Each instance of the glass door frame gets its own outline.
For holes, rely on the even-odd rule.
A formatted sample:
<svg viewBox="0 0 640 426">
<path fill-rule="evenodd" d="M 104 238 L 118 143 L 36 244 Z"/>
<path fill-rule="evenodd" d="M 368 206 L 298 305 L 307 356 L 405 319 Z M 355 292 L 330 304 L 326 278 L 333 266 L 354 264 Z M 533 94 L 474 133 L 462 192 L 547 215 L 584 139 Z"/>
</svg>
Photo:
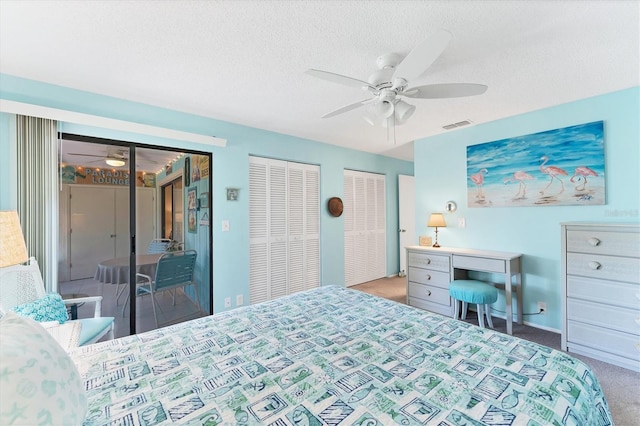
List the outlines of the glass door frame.
<svg viewBox="0 0 640 426">
<path fill-rule="evenodd" d="M 154 149 L 194 155 L 208 156 L 210 167 L 210 177 L 208 183 L 208 192 L 212 195 L 213 173 L 212 153 L 158 145 L 144 144 L 135 142 L 59 132 L 58 138 L 90 143 L 123 147 L 128 149 L 128 163 L 130 176 L 129 180 L 129 234 L 130 243 L 129 266 L 129 283 L 136 283 L 136 256 L 137 252 L 136 241 L 136 179 L 131 177 L 136 175 L 135 161 L 136 148 L 147 149 Z M 210 258 L 208 258 L 210 278 L 208 285 L 209 303 L 209 315 L 213 314 L 213 231 L 212 226 L 207 226 Z M 129 311 L 130 315 L 129 328 L 129 335 L 136 335 L 136 285 L 129 285 Z M 183 176 L 183 192 L 185 186 Z"/>
</svg>

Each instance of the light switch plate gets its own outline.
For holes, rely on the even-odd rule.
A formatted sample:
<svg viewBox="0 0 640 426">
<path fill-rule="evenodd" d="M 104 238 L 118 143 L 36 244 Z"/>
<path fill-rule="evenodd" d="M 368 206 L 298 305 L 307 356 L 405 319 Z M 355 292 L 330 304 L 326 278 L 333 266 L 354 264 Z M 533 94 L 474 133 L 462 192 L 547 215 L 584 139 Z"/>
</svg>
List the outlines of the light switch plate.
<svg viewBox="0 0 640 426">
<path fill-rule="evenodd" d="M 223 220 L 222 223 L 222 231 L 225 232 L 229 232 L 230 226 L 229 221 L 227 220 Z"/>
<path fill-rule="evenodd" d="M 465 218 L 459 218 L 458 221 L 458 226 L 461 228 L 465 228 L 466 226 L 466 222 Z"/>
</svg>

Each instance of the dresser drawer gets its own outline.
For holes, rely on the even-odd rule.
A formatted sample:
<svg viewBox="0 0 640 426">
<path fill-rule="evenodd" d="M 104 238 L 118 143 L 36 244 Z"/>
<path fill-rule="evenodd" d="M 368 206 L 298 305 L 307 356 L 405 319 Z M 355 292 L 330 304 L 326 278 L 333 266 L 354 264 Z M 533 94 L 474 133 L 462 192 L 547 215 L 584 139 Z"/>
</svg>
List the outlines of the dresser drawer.
<svg viewBox="0 0 640 426">
<path fill-rule="evenodd" d="M 567 276 L 567 297 L 580 299 L 608 305 L 619 306 L 637 310 L 635 311 L 640 312 L 640 285 L 636 284 L 612 281 L 598 280 L 590 278 L 575 276 Z"/>
<path fill-rule="evenodd" d="M 573 321 L 568 321 L 568 348 L 571 352 L 571 343 L 574 343 L 592 348 L 605 353 L 609 353 L 631 359 L 640 362 L 640 339 L 637 335 L 619 332 L 612 330 L 591 325 Z"/>
<path fill-rule="evenodd" d="M 409 282 L 408 294 L 410 298 L 417 298 L 421 299 L 442 305 L 450 306 L 450 298 L 448 289 L 445 289 L 438 287 L 411 282 Z"/>
<path fill-rule="evenodd" d="M 443 288 L 448 290 L 448 288 L 450 281 L 450 276 L 448 272 L 444 272 L 418 268 L 414 267 L 408 267 L 408 277 L 409 281 L 425 284 L 431 285 Z"/>
<path fill-rule="evenodd" d="M 408 266 L 411 267 L 426 268 L 445 272 L 449 273 L 450 269 L 449 260 L 449 256 L 443 255 L 435 255 L 428 253 L 409 252 L 408 257 Z"/>
<path fill-rule="evenodd" d="M 609 255 L 616 255 L 636 258 L 640 257 L 640 234 L 636 233 L 612 232 L 593 230 L 568 230 L 566 238 L 567 251 L 571 252 L 588 253 L 593 253 Z"/>
<path fill-rule="evenodd" d="M 571 298 L 567 300 L 567 317 L 569 321 L 576 321 L 636 335 L 640 337 L 640 323 L 636 322 L 638 319 L 638 311 L 631 309 L 611 306 Z"/>
<path fill-rule="evenodd" d="M 640 279 L 640 262 L 638 259 L 600 255 L 572 253 L 567 253 L 567 260 L 566 271 L 568 275 L 576 275 L 600 279 L 622 281 L 634 283 L 639 283 Z"/>
</svg>

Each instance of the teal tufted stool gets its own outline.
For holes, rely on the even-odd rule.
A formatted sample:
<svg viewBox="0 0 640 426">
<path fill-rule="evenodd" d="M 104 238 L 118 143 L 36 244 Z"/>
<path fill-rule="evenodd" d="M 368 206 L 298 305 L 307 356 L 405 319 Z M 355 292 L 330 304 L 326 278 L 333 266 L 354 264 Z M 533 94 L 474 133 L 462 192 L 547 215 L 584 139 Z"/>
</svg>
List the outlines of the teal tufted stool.
<svg viewBox="0 0 640 426">
<path fill-rule="evenodd" d="M 479 326 L 484 329 L 484 317 L 486 312 L 487 323 L 490 328 L 493 328 L 491 317 L 491 309 L 490 304 L 496 302 L 498 295 L 498 290 L 493 286 L 480 280 L 453 280 L 449 286 L 449 294 L 454 300 L 455 305 L 454 312 L 454 318 L 458 320 L 459 314 L 459 305 L 458 301 L 462 302 L 462 319 L 466 319 L 467 304 L 472 303 L 477 305 L 477 311 Z"/>
</svg>

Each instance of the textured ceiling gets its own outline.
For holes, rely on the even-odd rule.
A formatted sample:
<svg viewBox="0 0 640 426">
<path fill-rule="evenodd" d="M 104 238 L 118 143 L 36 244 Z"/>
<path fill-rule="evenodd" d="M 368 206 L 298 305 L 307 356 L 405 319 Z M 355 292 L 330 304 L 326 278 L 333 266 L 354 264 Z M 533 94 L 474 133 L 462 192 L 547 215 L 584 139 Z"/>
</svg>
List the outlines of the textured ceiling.
<svg viewBox="0 0 640 426">
<path fill-rule="evenodd" d="M 639 85 L 639 43 L 640 2 L 634 1 L 159 1 L 0 1 L 0 72 L 186 112 L 360 150 L 412 160 L 412 141 L 447 131 L 442 126 L 468 119 L 476 124 Z M 308 68 L 317 68 L 365 80 L 376 68 L 376 57 L 393 51 L 406 55 L 414 46 L 442 27 L 454 35 L 447 49 L 413 85 L 458 82 L 482 83 L 490 87 L 484 95 L 467 98 L 410 101 L 418 108 L 407 123 L 396 128 L 395 143 L 388 141 L 386 128 L 369 126 L 362 118 L 362 110 L 354 110 L 332 118 L 319 118 L 325 113 L 367 97 L 359 89 L 335 84 L 304 74 Z"/>
</svg>

